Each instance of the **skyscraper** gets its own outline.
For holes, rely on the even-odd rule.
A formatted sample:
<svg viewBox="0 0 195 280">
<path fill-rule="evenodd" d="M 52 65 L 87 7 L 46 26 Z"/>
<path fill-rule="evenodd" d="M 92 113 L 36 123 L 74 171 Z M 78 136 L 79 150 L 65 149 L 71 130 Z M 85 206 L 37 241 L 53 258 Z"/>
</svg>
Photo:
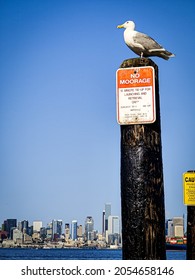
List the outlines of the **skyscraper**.
<svg viewBox="0 0 195 280">
<path fill-rule="evenodd" d="M 105 210 L 103 210 L 102 217 L 102 235 L 106 234 L 105 233 Z"/>
<path fill-rule="evenodd" d="M 109 216 L 108 219 L 108 229 L 106 237 L 106 242 L 107 240 L 108 244 L 113 244 L 118 245 L 120 241 L 120 232 L 119 221 L 119 217 L 117 216 Z"/>
<path fill-rule="evenodd" d="M 62 233 L 62 220 L 52 220 L 52 238 L 53 240 L 57 238 L 61 238 L 60 237 Z"/>
<path fill-rule="evenodd" d="M 120 234 L 119 219 L 119 217 L 117 216 L 109 216 L 108 219 L 108 234 Z"/>
<path fill-rule="evenodd" d="M 87 216 L 86 220 L 85 221 L 85 236 L 86 240 L 91 240 L 95 239 L 93 237 L 94 225 L 94 221 L 92 217 L 91 216 Z"/>
<path fill-rule="evenodd" d="M 4 229 L 7 233 L 8 238 L 11 239 L 12 239 L 13 235 L 13 228 L 14 230 L 17 226 L 17 219 L 8 219 L 4 221 Z"/>
<path fill-rule="evenodd" d="M 106 203 L 105 206 L 105 231 L 108 230 L 108 218 L 111 214 L 111 204 L 110 203 Z"/>
<path fill-rule="evenodd" d="M 77 238 L 77 220 L 73 220 L 71 226 L 71 236 L 72 240 L 76 240 Z"/>
<path fill-rule="evenodd" d="M 21 229 L 19 228 L 21 231 L 22 232 L 28 234 L 29 234 L 29 222 L 27 220 L 23 220 L 22 222 L 21 220 Z"/>
</svg>

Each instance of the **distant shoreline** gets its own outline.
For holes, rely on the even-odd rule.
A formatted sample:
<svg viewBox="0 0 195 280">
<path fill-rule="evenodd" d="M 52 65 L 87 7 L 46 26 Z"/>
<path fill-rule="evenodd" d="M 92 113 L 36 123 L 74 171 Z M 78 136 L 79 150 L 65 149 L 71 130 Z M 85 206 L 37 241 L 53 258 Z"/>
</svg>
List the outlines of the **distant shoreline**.
<svg viewBox="0 0 195 280">
<path fill-rule="evenodd" d="M 40 246 L 34 245 L 36 246 L 24 246 L 6 247 L 0 247 L 0 249 L 32 249 L 37 250 L 35 249 L 44 250 L 56 249 L 60 250 L 61 249 L 68 250 L 72 249 L 70 250 L 122 250 L 122 248 L 120 247 L 117 248 L 117 247 L 112 248 L 108 247 L 88 247 L 54 247 L 56 246 L 50 247 L 45 246 Z M 166 244 L 166 250 L 169 251 L 180 251 L 188 249 L 186 244 Z"/>
</svg>

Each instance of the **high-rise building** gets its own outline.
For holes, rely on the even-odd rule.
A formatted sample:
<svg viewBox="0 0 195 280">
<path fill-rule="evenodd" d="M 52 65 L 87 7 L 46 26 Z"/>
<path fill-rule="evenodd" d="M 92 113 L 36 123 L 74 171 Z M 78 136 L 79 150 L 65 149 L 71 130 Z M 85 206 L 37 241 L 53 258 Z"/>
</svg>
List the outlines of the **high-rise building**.
<svg viewBox="0 0 195 280">
<path fill-rule="evenodd" d="M 82 234 L 83 236 L 82 232 L 83 228 L 82 225 L 78 225 L 80 226 L 77 226 L 77 238 L 82 238 Z"/>
<path fill-rule="evenodd" d="M 41 227 L 43 228 L 40 228 L 40 238 L 42 238 L 44 240 L 47 236 L 47 229 L 45 227 Z"/>
<path fill-rule="evenodd" d="M 77 238 L 77 220 L 73 220 L 71 224 L 71 238 L 72 240 L 76 240 Z"/>
<path fill-rule="evenodd" d="M 40 232 L 40 230 L 42 227 L 42 221 L 33 221 L 33 232 Z"/>
<path fill-rule="evenodd" d="M 108 219 L 108 234 L 120 234 L 119 219 L 119 217 L 117 216 L 109 216 Z"/>
<path fill-rule="evenodd" d="M 17 226 L 17 219 L 8 219 L 4 221 L 4 229 L 7 233 L 7 235 L 9 239 L 13 239 L 13 231 Z"/>
<path fill-rule="evenodd" d="M 85 221 L 85 236 L 86 240 L 93 240 L 94 238 L 93 232 L 94 230 L 94 221 L 92 217 L 91 216 L 87 216 L 86 220 Z"/>
<path fill-rule="evenodd" d="M 31 225 L 30 227 L 29 225 L 28 231 L 28 235 L 32 236 L 33 234 L 33 225 Z"/>
<path fill-rule="evenodd" d="M 47 239 L 52 239 L 52 223 L 49 223 L 46 228 L 46 233 Z"/>
<path fill-rule="evenodd" d="M 111 216 L 111 204 L 110 203 L 106 203 L 105 206 L 105 231 L 108 230 L 108 217 Z"/>
<path fill-rule="evenodd" d="M 103 210 L 102 217 L 102 235 L 106 234 L 105 233 L 105 210 Z"/>
<path fill-rule="evenodd" d="M 120 234 L 119 217 L 117 216 L 109 216 L 108 219 L 108 229 L 106 233 L 107 233 L 106 236 L 106 241 L 108 244 L 117 245 L 120 243 Z"/>
<path fill-rule="evenodd" d="M 65 238 L 67 241 L 70 237 L 70 227 L 69 223 L 66 223 L 65 226 Z"/>
<path fill-rule="evenodd" d="M 174 235 L 173 225 L 173 221 L 170 219 L 169 218 L 166 222 L 166 236 L 171 237 L 175 236 Z"/>
<path fill-rule="evenodd" d="M 62 234 L 62 220 L 52 220 L 52 238 L 53 240 L 57 238 L 61 238 L 60 237 Z"/>
<path fill-rule="evenodd" d="M 22 220 L 24 221 L 18 222 L 18 229 L 23 233 L 29 234 L 29 222 L 26 220 Z"/>
</svg>

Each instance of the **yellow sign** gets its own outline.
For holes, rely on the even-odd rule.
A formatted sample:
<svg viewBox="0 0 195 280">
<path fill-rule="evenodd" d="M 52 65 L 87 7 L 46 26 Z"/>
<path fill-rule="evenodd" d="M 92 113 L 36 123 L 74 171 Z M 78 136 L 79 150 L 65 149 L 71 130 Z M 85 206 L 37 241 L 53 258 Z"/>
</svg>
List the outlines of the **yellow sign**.
<svg viewBox="0 0 195 280">
<path fill-rule="evenodd" d="M 191 206 L 195 206 L 195 172 L 187 172 L 183 174 L 183 192 L 184 204 Z"/>
</svg>

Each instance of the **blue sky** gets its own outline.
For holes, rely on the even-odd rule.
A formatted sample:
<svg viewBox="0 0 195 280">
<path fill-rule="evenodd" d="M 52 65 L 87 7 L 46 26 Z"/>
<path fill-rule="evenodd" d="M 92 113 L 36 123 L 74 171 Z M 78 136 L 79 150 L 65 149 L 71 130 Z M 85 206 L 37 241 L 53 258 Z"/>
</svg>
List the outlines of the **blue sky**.
<svg viewBox="0 0 195 280">
<path fill-rule="evenodd" d="M 126 47 L 123 41 L 123 30 L 118 30 L 116 26 L 132 19 L 136 24 L 136 30 L 149 34 L 168 50 L 176 54 L 176 57 L 166 61 L 160 58 L 152 58 L 159 68 L 161 113 L 162 145 L 164 173 L 166 217 L 181 216 L 187 211 L 183 201 L 182 173 L 195 168 L 195 154 L 194 150 L 195 136 L 195 128 L 194 55 L 195 44 L 194 33 L 195 25 L 194 20 L 195 2 L 190 0 L 180 1 L 82 0 L 69 1 L 57 0 L 0 0 L 0 159 L 0 184 L 1 188 L 0 223 L 8 218 L 27 219 L 31 222 L 35 220 L 42 220 L 45 225 L 53 219 L 62 219 L 64 223 L 77 218 L 79 224 L 83 224 L 87 215 L 93 216 L 96 228 L 101 230 L 101 217 L 105 202 L 112 203 L 112 215 L 120 215 L 120 128 L 116 120 L 116 99 L 115 74 L 123 60 L 137 56 Z"/>
</svg>

